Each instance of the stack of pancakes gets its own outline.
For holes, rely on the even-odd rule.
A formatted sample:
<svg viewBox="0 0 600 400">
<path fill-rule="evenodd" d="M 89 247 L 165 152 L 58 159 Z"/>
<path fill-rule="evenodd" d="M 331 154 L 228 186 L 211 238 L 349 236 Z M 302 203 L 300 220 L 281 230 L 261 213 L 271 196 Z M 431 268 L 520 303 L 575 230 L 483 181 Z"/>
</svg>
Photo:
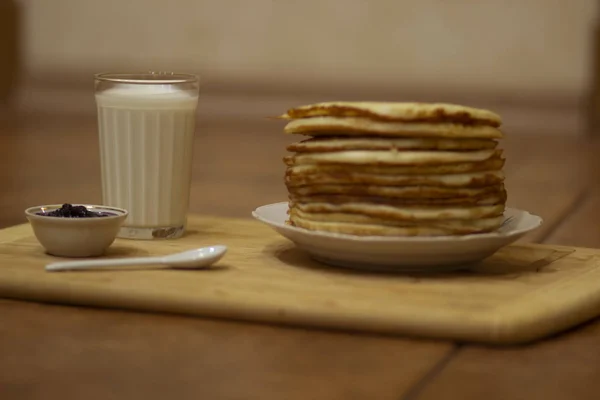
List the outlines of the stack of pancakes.
<svg viewBox="0 0 600 400">
<path fill-rule="evenodd" d="M 289 224 L 306 229 L 366 236 L 425 236 L 460 235 L 489 232 L 501 226 L 507 198 L 504 183 L 502 150 L 496 148 L 503 135 L 499 129 L 501 118 L 490 111 L 448 104 L 402 103 L 330 102 L 314 104 L 291 109 L 281 118 L 289 120 L 284 129 L 286 133 L 306 135 L 308 139 L 290 145 L 287 149 L 294 154 L 284 158 L 287 167 L 285 181 L 289 194 Z"/>
</svg>

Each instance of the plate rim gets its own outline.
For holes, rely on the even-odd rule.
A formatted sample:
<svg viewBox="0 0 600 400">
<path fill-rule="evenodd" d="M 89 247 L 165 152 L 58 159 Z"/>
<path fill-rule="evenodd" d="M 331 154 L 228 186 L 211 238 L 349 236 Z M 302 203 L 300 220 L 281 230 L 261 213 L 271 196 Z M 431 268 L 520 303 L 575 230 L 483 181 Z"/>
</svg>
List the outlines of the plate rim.
<svg viewBox="0 0 600 400">
<path fill-rule="evenodd" d="M 433 236 L 359 236 L 355 235 L 331 232 L 312 231 L 302 228 L 284 224 L 263 218 L 259 214 L 259 210 L 264 208 L 285 205 L 289 206 L 289 202 L 285 201 L 262 205 L 255 208 L 252 212 L 252 216 L 259 221 L 271 226 L 295 232 L 299 234 L 322 238 L 330 238 L 354 241 L 359 242 L 418 242 L 447 242 L 450 240 L 464 242 L 486 239 L 508 238 L 514 236 L 523 235 L 536 229 L 543 225 L 543 218 L 528 211 L 510 207 L 505 207 L 505 212 L 510 211 L 534 217 L 537 221 L 529 226 L 501 233 L 496 231 L 478 234 Z"/>
</svg>

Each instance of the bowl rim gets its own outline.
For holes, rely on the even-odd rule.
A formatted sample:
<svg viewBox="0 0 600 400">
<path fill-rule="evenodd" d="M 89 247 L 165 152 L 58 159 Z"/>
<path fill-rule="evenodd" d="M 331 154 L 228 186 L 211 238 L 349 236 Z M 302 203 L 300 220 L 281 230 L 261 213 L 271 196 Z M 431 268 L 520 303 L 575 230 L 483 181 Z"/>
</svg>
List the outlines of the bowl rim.
<svg viewBox="0 0 600 400">
<path fill-rule="evenodd" d="M 124 219 L 129 214 L 127 210 L 117 207 L 93 204 L 81 203 L 70 203 L 73 205 L 80 206 L 84 206 L 87 208 L 93 208 L 97 210 L 111 212 L 117 214 L 101 218 L 69 218 L 37 215 L 36 212 L 45 209 L 59 209 L 64 203 L 60 204 L 49 204 L 33 206 L 28 208 L 24 211 L 27 218 L 38 220 L 61 222 L 62 223 L 89 223 L 92 221 L 98 221 L 98 223 L 105 221 L 117 220 Z"/>
</svg>

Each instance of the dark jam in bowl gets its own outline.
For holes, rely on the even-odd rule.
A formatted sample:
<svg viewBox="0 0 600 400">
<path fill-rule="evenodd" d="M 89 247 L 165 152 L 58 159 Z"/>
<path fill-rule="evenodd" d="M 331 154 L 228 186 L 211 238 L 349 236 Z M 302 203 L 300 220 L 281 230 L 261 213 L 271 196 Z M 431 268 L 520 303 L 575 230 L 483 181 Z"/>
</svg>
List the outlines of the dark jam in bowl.
<svg viewBox="0 0 600 400">
<path fill-rule="evenodd" d="M 48 212 L 39 212 L 35 214 L 42 216 L 46 216 L 68 218 L 94 218 L 114 216 L 118 214 L 107 212 L 103 212 L 89 211 L 86 207 L 81 205 L 63 204 L 61 208 Z"/>
</svg>

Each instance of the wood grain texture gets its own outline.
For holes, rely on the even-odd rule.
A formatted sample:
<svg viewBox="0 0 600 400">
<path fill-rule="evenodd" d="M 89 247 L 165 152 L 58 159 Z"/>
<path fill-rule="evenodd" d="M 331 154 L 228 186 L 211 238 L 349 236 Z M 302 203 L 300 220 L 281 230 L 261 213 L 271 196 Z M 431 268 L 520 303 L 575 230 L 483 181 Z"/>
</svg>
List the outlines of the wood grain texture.
<svg viewBox="0 0 600 400">
<path fill-rule="evenodd" d="M 567 243 L 569 244 L 576 243 L 584 247 L 595 248 L 600 247 L 600 222 L 598 210 L 600 198 L 600 194 L 596 188 L 590 195 L 585 197 L 578 206 L 552 235 L 546 240 L 550 243 Z"/>
<path fill-rule="evenodd" d="M 598 397 L 600 371 L 598 367 L 600 359 L 600 323 L 588 324 L 566 334 L 529 346 L 506 348 L 501 349 L 476 346 L 466 346 L 458 351 L 442 371 L 431 378 L 426 386 L 411 399 L 426 400 L 442 399 L 461 400 L 473 400 L 485 398 L 491 400 L 520 399 L 538 399 L 567 400 L 571 399 L 592 400 Z"/>
<path fill-rule="evenodd" d="M 432 275 L 375 274 L 328 267 L 316 262 L 266 225 L 251 220 L 193 216 L 189 218 L 188 234 L 179 240 L 151 241 L 116 240 L 106 257 L 127 256 L 136 257 L 162 255 L 217 243 L 228 246 L 229 251 L 217 267 L 209 270 L 187 271 L 165 269 L 70 272 L 48 273 L 42 267 L 58 258 L 45 254 L 28 224 L 0 230 L 0 296 L 19 299 L 158 312 L 166 312 L 280 324 L 495 343 L 511 343 L 535 340 L 595 317 L 600 309 L 600 251 L 556 246 L 526 245 L 505 247 L 469 272 Z"/>
<path fill-rule="evenodd" d="M 569 216 L 562 222 L 560 226 L 547 240 L 548 243 L 564 243 L 568 245 L 575 245 L 583 247 L 596 248 L 600 248 L 600 186 L 595 186 L 590 190 L 588 195 L 580 201 L 578 205 Z"/>
<path fill-rule="evenodd" d="M 561 137 L 542 138 L 538 136 L 523 136 L 515 137 L 509 136 L 504 144 L 505 150 L 506 164 L 505 168 L 508 197 L 507 205 L 513 207 L 531 211 L 541 216 L 544 220 L 543 227 L 524 239 L 528 241 L 541 242 L 551 233 L 556 230 L 557 224 L 565 218 L 589 188 L 589 183 L 595 175 L 594 157 L 596 146 L 586 140 Z"/>
<path fill-rule="evenodd" d="M 432 367 L 451 347 L 446 343 L 394 339 L 367 335 L 342 334 L 205 320 L 201 319 L 48 305 L 0 300 L 0 398 L 5 399 L 140 399 L 291 399 L 340 400 L 373 398 L 395 400 Z"/>
</svg>

